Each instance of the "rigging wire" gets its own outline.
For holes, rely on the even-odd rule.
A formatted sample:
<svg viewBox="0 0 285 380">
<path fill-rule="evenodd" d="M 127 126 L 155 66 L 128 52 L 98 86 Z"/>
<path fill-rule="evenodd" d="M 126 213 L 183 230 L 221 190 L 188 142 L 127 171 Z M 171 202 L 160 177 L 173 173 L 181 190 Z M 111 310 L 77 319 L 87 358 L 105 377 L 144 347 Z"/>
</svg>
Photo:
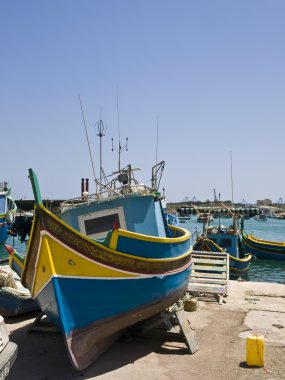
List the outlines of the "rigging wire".
<svg viewBox="0 0 285 380">
<path fill-rule="evenodd" d="M 93 159 L 90 146 L 88 134 L 85 120 L 83 108 L 80 95 L 78 95 L 81 109 L 83 121 L 84 126 L 86 135 L 86 137 L 88 145 L 89 152 L 92 168 L 94 179 L 96 186 L 96 194 L 97 192 L 97 182 L 96 178 L 95 169 L 93 161 Z"/>
<path fill-rule="evenodd" d="M 234 204 L 233 201 L 234 203 L 233 196 L 233 175 L 232 160 L 232 151 L 230 151 L 230 155 L 231 169 L 231 189 L 232 201 L 232 205 Z"/>
<path fill-rule="evenodd" d="M 118 87 L 117 90 L 117 114 L 118 132 L 119 141 L 118 144 L 118 150 L 115 146 L 114 144 L 114 140 L 112 137 L 112 151 L 114 151 L 115 150 L 118 154 L 118 169 L 120 172 L 121 168 L 121 154 L 124 150 L 128 151 L 128 138 L 126 138 L 126 144 L 123 146 L 121 145 L 120 130 L 119 110 L 119 106 L 118 91 Z"/>
<path fill-rule="evenodd" d="M 159 120 L 159 116 L 157 116 L 157 129 L 156 133 L 157 131 L 156 142 L 156 161 L 155 161 L 157 165 L 158 148 L 158 134 Z"/>
</svg>

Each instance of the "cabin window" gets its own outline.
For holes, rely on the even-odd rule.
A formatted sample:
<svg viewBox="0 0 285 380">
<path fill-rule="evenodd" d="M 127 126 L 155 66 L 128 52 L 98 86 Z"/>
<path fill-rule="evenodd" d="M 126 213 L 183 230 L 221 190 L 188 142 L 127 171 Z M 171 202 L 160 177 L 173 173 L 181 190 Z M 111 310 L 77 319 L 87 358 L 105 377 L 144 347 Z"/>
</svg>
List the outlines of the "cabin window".
<svg viewBox="0 0 285 380">
<path fill-rule="evenodd" d="M 220 245 L 224 248 L 228 248 L 232 247 L 232 240 L 230 239 L 221 239 L 220 241 Z"/>
<path fill-rule="evenodd" d="M 98 239 L 104 239 L 109 231 L 113 229 L 115 225 L 116 227 L 126 229 L 125 220 L 123 211 L 122 207 L 118 207 L 113 209 L 105 210 L 83 215 L 78 217 L 79 222 L 79 226 L 80 232 L 87 236 L 91 238 Z"/>
</svg>

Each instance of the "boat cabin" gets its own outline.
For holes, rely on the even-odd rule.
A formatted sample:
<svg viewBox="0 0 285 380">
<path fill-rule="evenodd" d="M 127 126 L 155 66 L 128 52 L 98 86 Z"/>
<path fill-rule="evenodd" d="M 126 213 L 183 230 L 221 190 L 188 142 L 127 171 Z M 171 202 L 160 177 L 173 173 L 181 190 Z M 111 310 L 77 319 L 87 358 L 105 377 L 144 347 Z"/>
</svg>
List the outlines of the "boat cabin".
<svg viewBox="0 0 285 380">
<path fill-rule="evenodd" d="M 159 198 L 152 195 L 135 195 L 122 198 L 118 197 L 107 201 L 87 204 L 83 207 L 76 207 L 65 210 L 60 216 L 61 219 L 72 227 L 88 237 L 97 240 L 104 240 L 110 230 L 120 228 L 129 231 L 147 235 L 163 237 L 167 237 L 167 230 L 164 215 Z"/>
<path fill-rule="evenodd" d="M 214 229 L 214 227 L 213 229 L 207 233 L 207 237 L 213 241 L 220 247 L 232 256 L 238 258 L 240 257 L 239 253 L 240 251 L 239 242 L 239 238 L 238 233 L 233 230 Z"/>
</svg>

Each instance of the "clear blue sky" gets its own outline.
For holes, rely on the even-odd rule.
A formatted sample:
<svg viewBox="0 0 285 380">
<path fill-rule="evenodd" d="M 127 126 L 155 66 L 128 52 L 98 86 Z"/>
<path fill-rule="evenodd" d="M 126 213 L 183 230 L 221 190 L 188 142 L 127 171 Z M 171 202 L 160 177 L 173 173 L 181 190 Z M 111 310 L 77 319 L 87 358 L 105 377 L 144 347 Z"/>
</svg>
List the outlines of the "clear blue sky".
<svg viewBox="0 0 285 380">
<path fill-rule="evenodd" d="M 29 166 L 37 172 L 43 197 L 50 198 L 64 198 L 80 195 L 80 177 L 90 178 L 94 192 L 92 171 L 78 97 L 81 96 L 97 173 L 99 174 L 99 143 L 94 126 L 101 116 L 107 129 L 103 144 L 103 165 L 107 173 L 117 168 L 118 157 L 111 149 L 111 137 L 118 144 L 119 130 L 122 144 L 128 136 L 130 149 L 122 154 L 122 164 L 141 168 L 140 180 L 146 182 L 150 179 L 152 166 L 156 160 L 166 160 L 166 165 L 162 183 L 166 190 L 167 201 L 174 202 L 194 197 L 200 200 L 213 199 L 213 189 L 220 193 L 223 200 L 231 199 L 230 151 L 232 152 L 234 201 L 246 200 L 251 202 L 268 197 L 274 201 L 285 197 L 285 177 L 284 173 L 285 153 L 285 2 L 281 0 L 184 0 L 77 0 L 25 0 L 1 0 L 0 5 L 0 34 L 1 50 L 0 69 L 1 181 L 7 180 L 12 188 L 14 198 L 32 198 L 31 187 L 27 177 Z M 117 93 L 119 102 L 119 129 L 117 113 Z"/>
</svg>

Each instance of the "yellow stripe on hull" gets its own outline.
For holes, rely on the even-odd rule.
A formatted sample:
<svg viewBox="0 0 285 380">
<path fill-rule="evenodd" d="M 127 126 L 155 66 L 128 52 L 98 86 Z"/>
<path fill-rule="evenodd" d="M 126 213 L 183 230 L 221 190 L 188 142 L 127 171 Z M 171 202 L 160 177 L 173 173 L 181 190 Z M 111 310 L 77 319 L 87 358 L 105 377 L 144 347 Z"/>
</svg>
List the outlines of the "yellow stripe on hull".
<svg viewBox="0 0 285 380">
<path fill-rule="evenodd" d="M 51 276 L 56 275 L 73 276 L 82 277 L 80 276 L 89 277 L 115 278 L 138 277 L 137 275 L 126 272 L 113 269 L 98 263 L 96 263 L 85 257 L 80 255 L 58 241 L 46 234 L 41 239 L 39 250 L 37 266 L 38 270 L 34 278 L 33 290 L 33 294 L 37 294 L 40 289 L 42 289 Z"/>
<path fill-rule="evenodd" d="M 252 255 L 248 254 L 250 255 L 248 255 L 245 257 L 241 259 L 242 258 L 239 258 L 229 255 L 229 259 L 233 260 L 232 261 L 245 263 L 246 262 L 250 262 L 252 258 Z"/>
<path fill-rule="evenodd" d="M 50 250 L 57 253 L 53 255 L 53 259 L 57 274 L 61 275 L 76 276 L 99 277 L 132 277 L 136 276 L 136 275 L 114 269 L 103 265 L 99 263 L 96 263 L 72 250 L 68 247 L 57 241 L 52 238 L 49 238 Z"/>
<path fill-rule="evenodd" d="M 265 245 L 268 245 L 269 248 L 273 246 L 276 247 L 284 248 L 285 246 L 285 242 L 277 242 L 265 240 L 254 237 L 252 234 L 247 235 L 247 237 L 248 239 L 255 243 L 261 243 Z"/>
<path fill-rule="evenodd" d="M 173 226 L 169 226 L 169 228 L 174 231 L 173 232 L 175 235 L 178 231 L 179 232 L 181 236 L 177 237 L 170 238 L 160 237 L 153 237 L 148 235 L 140 234 L 133 232 L 120 229 L 116 230 L 113 230 L 110 244 L 111 248 L 115 248 L 117 244 L 118 236 L 122 236 L 139 240 L 151 242 L 162 243 L 166 243 L 166 244 L 182 242 L 188 240 L 190 237 L 190 231 L 185 231 L 185 230 L 178 227 Z"/>
<path fill-rule="evenodd" d="M 31 291 L 32 295 L 33 296 L 38 293 L 41 288 L 43 287 L 46 282 L 48 282 L 51 276 L 55 274 L 55 271 L 49 246 L 48 238 L 44 236 L 41 240 L 39 247 L 40 253 L 38 256 L 37 264 L 36 265 L 37 269 L 35 272 L 33 283 L 33 287 Z"/>
<path fill-rule="evenodd" d="M 19 258 L 13 254 L 10 254 L 9 257 L 9 265 L 12 269 L 12 262 L 14 261 L 16 264 L 17 266 L 18 264 L 19 268 L 23 268 L 23 262 L 19 260 Z"/>
</svg>

